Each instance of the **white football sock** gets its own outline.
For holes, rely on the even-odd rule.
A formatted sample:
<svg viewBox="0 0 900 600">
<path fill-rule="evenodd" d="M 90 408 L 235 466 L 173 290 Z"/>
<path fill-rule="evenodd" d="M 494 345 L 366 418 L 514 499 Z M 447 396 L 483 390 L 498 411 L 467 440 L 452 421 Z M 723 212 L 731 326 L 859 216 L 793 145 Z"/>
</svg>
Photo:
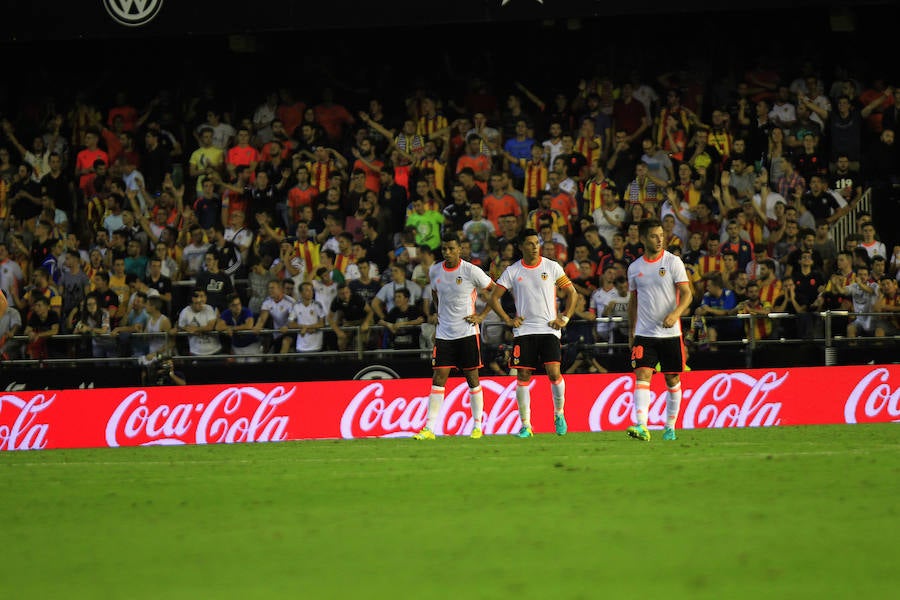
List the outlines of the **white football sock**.
<svg viewBox="0 0 900 600">
<path fill-rule="evenodd" d="M 668 387 L 668 392 L 666 402 L 666 426 L 670 428 L 674 428 L 678 416 L 682 394 L 680 382 L 678 382 L 672 387 Z"/>
<path fill-rule="evenodd" d="M 442 404 L 444 399 L 445 388 L 438 386 L 432 386 L 429 398 L 426 426 L 429 430 L 434 431 L 434 427 Z"/>
<path fill-rule="evenodd" d="M 528 384 L 518 383 L 516 390 L 516 399 L 520 416 L 523 426 L 529 427 L 531 426 L 530 417 L 530 389 Z"/>
<path fill-rule="evenodd" d="M 483 413 L 483 391 L 481 385 L 469 389 L 470 395 L 470 401 L 474 427 L 475 428 L 482 429 Z"/>
<path fill-rule="evenodd" d="M 560 379 L 554 382 L 551 381 L 551 386 L 552 398 L 554 406 L 554 411 L 556 415 L 560 415 L 564 413 L 565 395 L 565 381 L 561 376 Z"/>
<path fill-rule="evenodd" d="M 637 380 L 634 395 L 635 410 L 636 424 L 645 426 L 647 425 L 648 411 L 650 403 L 650 383 L 645 381 Z"/>
</svg>

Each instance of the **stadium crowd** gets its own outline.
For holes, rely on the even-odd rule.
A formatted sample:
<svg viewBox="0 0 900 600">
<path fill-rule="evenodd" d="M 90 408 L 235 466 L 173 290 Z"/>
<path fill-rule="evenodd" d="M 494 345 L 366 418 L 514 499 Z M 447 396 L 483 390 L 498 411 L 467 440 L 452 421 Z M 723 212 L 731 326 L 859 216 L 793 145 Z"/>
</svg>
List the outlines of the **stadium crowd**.
<svg viewBox="0 0 900 600">
<path fill-rule="evenodd" d="M 350 348 L 428 350 L 434 318 L 427 268 L 440 258 L 440 236 L 453 232 L 460 240 L 463 257 L 495 278 L 520 257 L 519 236 L 527 227 L 539 232 L 543 255 L 559 262 L 578 290 L 578 310 L 565 332 L 567 370 L 605 371 L 604 354 L 571 342 L 627 342 L 626 323 L 597 317 L 627 317 L 626 267 L 642 253 L 637 222 L 653 216 L 663 221 L 668 246 L 687 266 L 696 294 L 686 341 L 715 350 L 724 339 L 821 336 L 815 310 L 842 309 L 860 313 L 836 322 L 836 333 L 852 337 L 898 335 L 897 315 L 866 316 L 900 311 L 896 282 L 900 276 L 900 156 L 894 136 L 900 115 L 900 91 L 883 79 L 860 81 L 843 71 L 830 78 L 807 63 L 788 71 L 756 64 L 729 87 L 696 79 L 686 72 L 588 77 L 554 89 L 545 97 L 521 82 L 503 91 L 478 78 L 457 98 L 421 86 L 406 94 L 345 103 L 330 87 L 311 91 L 275 85 L 248 110 L 234 111 L 214 85 L 179 103 L 169 91 L 141 98 L 122 91 L 103 97 L 60 98 L 3 115 L 0 136 L 0 286 L 12 308 L 0 322 L 2 359 L 62 357 L 132 357 L 148 361 L 170 349 L 190 355 L 304 353 Z M 503 326 L 488 319 L 484 332 L 485 363 L 496 373 L 505 372 Z M 852 212 L 859 232 L 834 240 L 832 225 Z M 860 200 L 871 191 L 871 214 L 860 211 Z M 797 319 L 768 320 L 769 312 L 797 314 Z M 754 313 L 758 320 L 737 319 L 738 313 Z"/>
</svg>

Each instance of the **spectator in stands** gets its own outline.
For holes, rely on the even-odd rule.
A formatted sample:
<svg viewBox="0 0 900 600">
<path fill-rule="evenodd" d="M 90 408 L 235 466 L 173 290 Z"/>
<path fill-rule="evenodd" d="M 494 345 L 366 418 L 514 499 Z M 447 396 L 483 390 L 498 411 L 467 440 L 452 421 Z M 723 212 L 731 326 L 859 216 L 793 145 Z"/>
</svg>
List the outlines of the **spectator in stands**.
<svg viewBox="0 0 900 600">
<path fill-rule="evenodd" d="M 207 356 L 221 353 L 222 347 L 217 331 L 218 321 L 218 316 L 215 308 L 206 303 L 206 290 L 199 288 L 194 288 L 189 305 L 184 307 L 180 313 L 177 322 L 178 331 L 188 333 L 188 348 L 191 356 Z"/>
<path fill-rule="evenodd" d="M 717 351 L 720 347 L 715 343 L 719 341 L 729 341 L 739 339 L 742 333 L 742 324 L 734 318 L 722 318 L 736 315 L 738 310 L 736 298 L 733 291 L 726 288 L 724 279 L 720 273 L 713 273 L 707 279 L 706 292 L 703 296 L 699 307 L 695 310 L 694 314 L 705 318 L 712 317 L 706 320 L 708 339 L 710 346 L 710 351 Z"/>
<path fill-rule="evenodd" d="M 133 356 L 138 357 L 148 355 L 149 349 L 146 338 L 132 335 L 142 333 L 146 328 L 149 317 L 146 307 L 148 296 L 145 291 L 138 289 L 131 295 L 131 306 L 118 326 L 114 327 L 109 333 L 114 342 L 118 346 L 117 351 L 119 356 Z"/>
<path fill-rule="evenodd" d="M 287 328 L 293 330 L 299 330 L 296 337 L 296 351 L 302 353 L 317 352 L 323 348 L 323 331 L 327 314 L 321 303 L 315 299 L 313 285 L 308 282 L 303 282 L 300 286 L 300 299 L 294 303 L 288 319 Z"/>
<path fill-rule="evenodd" d="M 411 302 L 412 298 L 408 288 L 397 288 L 394 293 L 393 306 L 383 318 L 379 319 L 378 324 L 388 329 L 391 334 L 391 347 L 396 350 L 407 349 L 419 349 L 419 327 L 424 321 L 424 317 L 421 311 Z"/>
<path fill-rule="evenodd" d="M 262 335 L 263 352 L 289 353 L 294 342 L 294 335 L 288 335 L 289 331 L 287 326 L 294 303 L 294 299 L 286 294 L 283 282 L 279 280 L 273 280 L 268 283 L 268 295 L 261 305 L 259 316 L 254 325 L 254 330 L 258 335 L 264 327 L 275 331 Z"/>
<path fill-rule="evenodd" d="M 883 274 L 878 281 L 877 297 L 873 306 L 873 311 L 879 313 L 887 313 L 876 318 L 874 325 L 874 333 L 875 337 L 895 336 L 900 335 L 900 293 L 898 293 L 898 281 L 888 274 Z"/>
<path fill-rule="evenodd" d="M 848 326 L 847 336 L 851 338 L 873 336 L 875 331 L 875 322 L 873 314 L 875 305 L 878 298 L 878 284 L 870 281 L 870 272 L 868 267 L 863 264 L 855 268 L 855 278 L 847 287 L 852 303 L 854 316 Z"/>
<path fill-rule="evenodd" d="M 755 315 L 752 320 L 748 319 L 744 325 L 744 333 L 748 339 L 754 339 L 758 340 L 771 338 L 773 333 L 773 325 L 768 316 L 772 309 L 772 304 L 760 298 L 760 282 L 751 280 L 746 287 L 746 299 L 737 304 L 737 314 L 744 314 Z"/>
<path fill-rule="evenodd" d="M 13 305 L 8 305 L 6 309 L 0 317 L 0 361 L 15 360 L 21 358 L 22 345 L 20 341 L 13 338 L 21 334 L 22 325 L 22 320 L 20 312 Z M 6 294 L 1 289 L 0 294 Z"/>
<path fill-rule="evenodd" d="M 37 360 L 55 357 L 58 353 L 58 349 L 54 345 L 51 338 L 60 332 L 60 316 L 54 311 L 50 310 L 50 303 L 47 297 L 39 294 L 33 299 L 32 310 L 27 319 L 24 333 L 28 338 L 26 349 L 28 359 Z"/>
<path fill-rule="evenodd" d="M 354 347 L 356 340 L 356 331 L 342 328 L 362 326 L 364 334 L 371 323 L 374 314 L 370 306 L 363 297 L 354 291 L 348 283 L 339 284 L 337 296 L 331 304 L 328 316 L 328 322 L 335 336 L 337 349 L 343 351 Z"/>
<path fill-rule="evenodd" d="M 208 249 L 204 256 L 204 268 L 195 275 L 195 289 L 205 290 L 206 302 L 220 313 L 227 308 L 227 299 L 234 291 L 234 286 L 231 278 L 219 268 L 219 255 L 214 249 Z"/>
<path fill-rule="evenodd" d="M 227 299 L 227 308 L 222 312 L 218 326 L 220 331 L 224 332 L 230 341 L 230 350 L 233 355 L 249 355 L 262 353 L 259 337 L 254 330 L 255 321 L 252 311 L 247 307 L 243 306 L 240 295 L 232 292 Z M 243 359 L 247 362 L 255 362 L 259 359 Z"/>
<path fill-rule="evenodd" d="M 381 288 L 376 296 L 372 301 L 372 307 L 376 316 L 380 320 L 386 319 L 387 314 L 394 306 L 396 291 L 402 289 L 408 290 L 408 296 L 411 303 L 414 304 L 418 303 L 422 297 L 422 291 L 421 286 L 408 279 L 406 270 L 401 264 L 393 264 L 390 269 L 390 281 Z"/>
<path fill-rule="evenodd" d="M 862 239 L 858 245 L 865 250 L 870 259 L 875 256 L 887 257 L 887 250 L 884 243 L 876 239 L 876 230 L 873 222 L 868 222 L 861 226 Z M 894 224 L 889 226 L 896 226 Z"/>
</svg>

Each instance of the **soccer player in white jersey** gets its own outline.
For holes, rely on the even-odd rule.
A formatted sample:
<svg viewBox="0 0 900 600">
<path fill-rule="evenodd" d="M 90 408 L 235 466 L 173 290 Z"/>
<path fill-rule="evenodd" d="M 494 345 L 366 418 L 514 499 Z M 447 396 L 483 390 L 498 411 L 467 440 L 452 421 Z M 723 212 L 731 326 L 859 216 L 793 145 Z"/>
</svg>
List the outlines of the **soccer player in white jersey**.
<svg viewBox="0 0 900 600">
<path fill-rule="evenodd" d="M 664 249 L 665 237 L 660 220 L 648 219 L 640 223 L 639 234 L 645 250 L 644 254 L 629 265 L 627 275 L 630 294 L 628 312 L 632 365 L 636 379 L 634 396 L 635 410 L 635 424 L 627 429 L 627 434 L 634 439 L 649 441 L 650 437 L 647 422 L 650 399 L 650 381 L 658 363 L 664 375 L 668 392 L 666 400 L 666 423 L 663 440 L 676 440 L 675 425 L 681 401 L 680 373 L 684 370 L 684 352 L 680 319 L 692 303 L 691 284 L 682 260 Z"/>
<path fill-rule="evenodd" d="M 482 437 L 483 403 L 483 394 L 477 370 L 482 367 L 479 331 L 479 326 L 491 309 L 487 305 L 481 313 L 475 312 L 475 302 L 479 289 L 489 290 L 494 285 L 489 276 L 478 267 L 460 258 L 460 244 L 455 235 L 449 234 L 442 239 L 441 249 L 444 260 L 431 266 L 429 270 L 429 279 L 438 318 L 432 355 L 433 377 L 425 427 L 413 436 L 417 440 L 435 439 L 435 425 L 444 399 L 445 385 L 452 369 L 457 368 L 464 373 L 469 387 L 473 426 L 471 437 L 477 439 Z"/>
<path fill-rule="evenodd" d="M 522 424 L 518 437 L 527 438 L 533 435 L 530 417 L 530 380 L 533 372 L 542 362 L 550 381 L 554 408 L 554 424 L 557 435 L 565 435 L 568 427 L 564 416 L 565 386 L 560 367 L 561 355 L 560 341 L 561 333 L 575 310 L 577 292 L 561 266 L 556 262 L 541 256 L 539 236 L 534 229 L 525 229 L 522 234 L 521 250 L 523 258 L 505 269 L 498 279 L 489 301 L 490 306 L 506 325 L 513 328 L 514 346 L 510 367 L 516 369 L 517 375 L 516 399 Z M 515 299 L 516 315 L 513 319 L 500 306 L 500 299 L 506 291 L 510 291 Z M 557 289 L 566 295 L 566 305 L 561 315 L 557 308 Z"/>
</svg>

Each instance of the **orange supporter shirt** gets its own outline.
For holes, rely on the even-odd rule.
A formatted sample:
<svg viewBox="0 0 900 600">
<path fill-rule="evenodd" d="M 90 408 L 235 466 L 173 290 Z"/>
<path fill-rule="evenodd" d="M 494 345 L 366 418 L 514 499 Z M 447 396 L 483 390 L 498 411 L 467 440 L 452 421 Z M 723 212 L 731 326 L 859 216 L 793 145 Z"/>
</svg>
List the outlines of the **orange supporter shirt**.
<svg viewBox="0 0 900 600">
<path fill-rule="evenodd" d="M 99 148 L 92 150 L 86 148 L 78 152 L 76 159 L 76 170 L 92 169 L 96 159 L 102 159 L 108 167 L 109 163 L 109 158 L 107 153 Z M 79 181 L 79 187 L 84 190 L 95 177 L 95 173 L 88 173 L 80 176 Z"/>
<path fill-rule="evenodd" d="M 352 169 L 354 170 L 358 169 L 365 172 L 366 188 L 377 193 L 380 191 L 380 172 L 373 169 L 361 160 L 357 159 L 354 163 Z M 384 166 L 383 162 L 377 159 L 370 161 L 370 163 L 380 168 Z"/>
<path fill-rule="evenodd" d="M 569 193 L 561 192 L 551 199 L 551 207 L 561 213 L 566 221 L 569 233 L 573 233 L 572 215 L 577 214 L 575 200 Z"/>
<path fill-rule="evenodd" d="M 499 222 L 499 217 L 511 213 L 517 216 L 521 216 L 521 209 L 518 203 L 513 196 L 508 194 L 498 197 L 493 194 L 490 194 L 484 197 L 483 202 L 484 214 L 485 218 L 491 221 L 496 231 L 500 231 Z"/>
<path fill-rule="evenodd" d="M 463 168 L 468 167 L 472 168 L 475 173 L 491 172 L 491 159 L 485 154 L 480 154 L 473 156 L 467 154 L 460 157 L 457 162 L 456 172 L 459 173 Z M 488 194 L 487 182 L 476 180 L 477 185 L 481 188 L 483 193 Z"/>
<path fill-rule="evenodd" d="M 280 105 L 276 110 L 276 117 L 282 121 L 285 130 L 289 136 L 293 135 L 296 128 L 302 124 L 303 118 L 303 114 L 307 108 L 304 102 L 296 102 L 291 105 Z"/>
<path fill-rule="evenodd" d="M 242 147 L 236 146 L 228 150 L 227 157 L 227 163 L 237 166 L 247 166 L 254 162 L 259 162 L 259 154 L 257 150 L 251 146 Z"/>
<path fill-rule="evenodd" d="M 354 121 L 352 114 L 343 106 L 337 104 L 325 105 L 319 105 L 315 106 L 314 111 L 316 120 L 325 131 L 329 138 L 333 140 L 339 139 L 344 124 L 352 124 Z"/>
</svg>

